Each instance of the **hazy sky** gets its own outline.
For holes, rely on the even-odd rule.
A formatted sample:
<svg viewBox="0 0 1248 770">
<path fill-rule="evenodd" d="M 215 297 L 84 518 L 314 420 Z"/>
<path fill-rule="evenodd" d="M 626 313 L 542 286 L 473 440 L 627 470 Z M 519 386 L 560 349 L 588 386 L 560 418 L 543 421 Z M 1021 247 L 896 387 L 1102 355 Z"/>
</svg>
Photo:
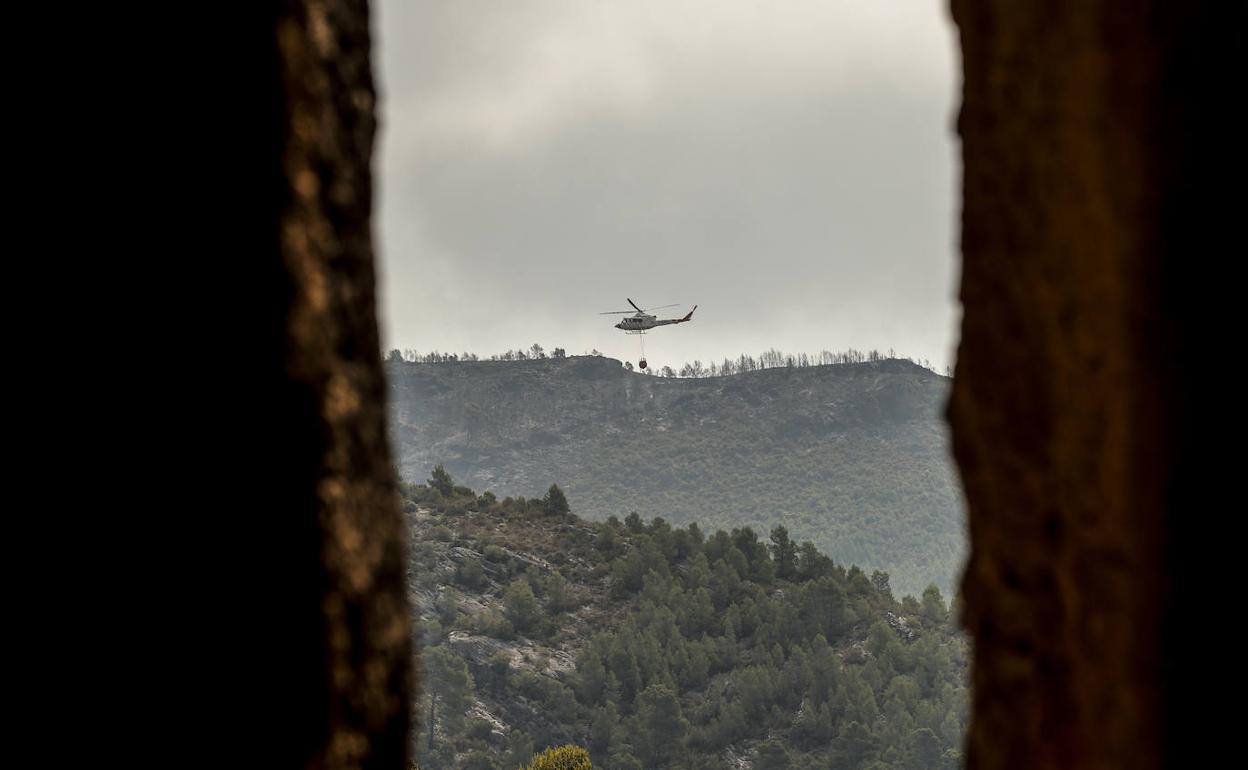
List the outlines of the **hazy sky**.
<svg viewBox="0 0 1248 770">
<path fill-rule="evenodd" d="M 378 230 L 384 346 L 487 354 L 533 344 L 636 360 L 638 340 L 611 327 L 618 319 L 596 313 L 627 308 L 625 296 L 649 307 L 676 302 L 699 306 L 694 323 L 655 330 L 645 338 L 651 365 L 715 360 L 774 347 L 790 352 L 879 348 L 950 364 L 956 340 L 956 145 L 953 127 L 957 80 L 955 39 L 944 0 L 787 0 L 382 0 L 374 5 L 381 112 Z"/>
</svg>

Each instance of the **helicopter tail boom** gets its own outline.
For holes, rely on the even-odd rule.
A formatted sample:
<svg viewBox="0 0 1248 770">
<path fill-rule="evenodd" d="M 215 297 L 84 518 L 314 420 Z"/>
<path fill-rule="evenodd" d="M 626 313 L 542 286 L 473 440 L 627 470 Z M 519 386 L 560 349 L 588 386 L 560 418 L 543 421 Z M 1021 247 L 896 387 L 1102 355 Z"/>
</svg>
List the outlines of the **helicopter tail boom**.
<svg viewBox="0 0 1248 770">
<path fill-rule="evenodd" d="M 695 304 L 693 311 L 692 309 L 685 317 L 660 320 L 653 321 L 652 326 L 672 325 L 687 322 L 692 320 L 693 314 L 697 307 Z"/>
</svg>

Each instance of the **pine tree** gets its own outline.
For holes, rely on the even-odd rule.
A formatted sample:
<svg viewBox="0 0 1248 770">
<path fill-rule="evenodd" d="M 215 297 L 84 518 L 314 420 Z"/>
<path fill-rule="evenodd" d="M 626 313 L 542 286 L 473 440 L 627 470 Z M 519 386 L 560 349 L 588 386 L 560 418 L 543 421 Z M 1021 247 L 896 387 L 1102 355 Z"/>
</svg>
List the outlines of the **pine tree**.
<svg viewBox="0 0 1248 770">
<path fill-rule="evenodd" d="M 428 486 L 436 490 L 444 497 L 452 497 L 454 490 L 454 484 L 451 477 L 442 464 L 437 464 L 434 469 L 431 477 L 428 481 Z"/>
<path fill-rule="evenodd" d="M 905 755 L 905 767 L 909 770 L 932 770 L 942 767 L 942 747 L 939 739 L 932 730 L 925 727 L 912 731 L 908 737 Z"/>
<path fill-rule="evenodd" d="M 790 581 L 797 573 L 797 547 L 790 539 L 786 528 L 778 524 L 770 533 L 772 558 L 774 562 L 777 577 Z"/>
<path fill-rule="evenodd" d="M 612 703 L 608 702 L 602 706 L 596 709 L 590 726 L 589 739 L 589 748 L 593 755 L 603 757 L 609 755 L 613 746 L 619 720 L 618 708 Z"/>
<path fill-rule="evenodd" d="M 555 516 L 562 516 L 570 513 L 570 507 L 566 497 L 562 490 L 556 485 L 552 484 L 543 499 L 543 510 L 546 515 Z"/>
<path fill-rule="evenodd" d="M 524 633 L 532 628 L 538 617 L 539 605 L 528 581 L 522 577 L 510 583 L 503 596 L 504 614 L 518 633 Z"/>
<path fill-rule="evenodd" d="M 948 611 L 938 586 L 930 585 L 923 593 L 921 616 L 925 626 L 929 628 L 940 628 L 948 623 Z"/>
<path fill-rule="evenodd" d="M 647 757 L 649 767 L 668 767 L 681 755 L 688 724 L 682 715 L 679 701 L 675 693 L 666 686 L 655 684 L 645 689 L 638 698 L 638 718 L 642 741 L 643 752 Z"/>
<path fill-rule="evenodd" d="M 764 742 L 758 746 L 758 753 L 751 766 L 752 770 L 790 770 L 792 766 L 792 760 L 788 751 L 782 743 L 774 738 Z"/>
<path fill-rule="evenodd" d="M 544 591 L 546 595 L 547 606 L 551 614 L 558 614 L 576 607 L 577 601 L 568 581 L 558 572 L 554 572 L 545 580 Z"/>
<path fill-rule="evenodd" d="M 429 736 L 428 747 L 432 751 L 434 747 L 434 735 L 439 724 L 455 727 L 462 721 L 464 712 L 473 695 L 474 683 L 465 663 L 459 656 L 444 647 L 438 646 L 425 650 L 423 656 L 425 674 L 423 682 L 427 690 L 429 699 L 428 722 Z M 452 732 L 451 728 L 443 732 Z"/>
<path fill-rule="evenodd" d="M 576 682 L 578 695 L 583 704 L 592 705 L 601 702 L 607 682 L 608 673 L 596 650 L 587 647 L 583 650 L 578 658 L 576 667 L 577 675 Z"/>
</svg>

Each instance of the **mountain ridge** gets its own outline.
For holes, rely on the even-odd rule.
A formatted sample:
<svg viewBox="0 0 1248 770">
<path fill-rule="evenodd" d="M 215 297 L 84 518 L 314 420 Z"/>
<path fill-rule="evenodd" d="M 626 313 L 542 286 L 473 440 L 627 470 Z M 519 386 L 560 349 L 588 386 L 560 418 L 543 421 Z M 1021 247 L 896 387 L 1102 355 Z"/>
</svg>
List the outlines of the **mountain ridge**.
<svg viewBox="0 0 1248 770">
<path fill-rule="evenodd" d="M 677 524 L 695 520 L 712 527 L 752 526 L 764 532 L 781 523 L 800 539 L 809 539 L 837 560 L 891 572 L 896 587 L 917 594 L 930 582 L 949 592 L 963 556 L 962 516 L 942 414 L 950 380 L 907 361 L 897 359 L 803 367 L 780 367 L 716 377 L 668 378 L 630 372 L 615 360 L 597 355 L 519 361 L 387 362 L 390 428 L 401 474 L 418 482 L 438 463 L 466 484 L 514 496 L 537 496 L 557 479 L 580 514 L 595 521 L 636 511 L 646 519 L 659 516 Z"/>
</svg>

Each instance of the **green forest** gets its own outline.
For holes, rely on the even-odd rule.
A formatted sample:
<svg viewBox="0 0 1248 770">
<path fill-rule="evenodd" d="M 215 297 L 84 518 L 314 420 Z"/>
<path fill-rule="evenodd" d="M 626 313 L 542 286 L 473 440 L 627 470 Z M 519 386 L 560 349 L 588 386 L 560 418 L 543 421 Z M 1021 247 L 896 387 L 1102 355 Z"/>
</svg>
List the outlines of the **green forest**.
<svg viewBox="0 0 1248 770">
<path fill-rule="evenodd" d="M 782 525 L 763 535 L 747 527 L 705 533 L 695 522 L 678 528 L 658 517 L 646 522 L 636 515 L 594 523 L 575 516 L 558 485 L 541 498 L 503 498 L 459 486 L 439 465 L 426 485 L 401 485 L 414 556 L 409 585 L 418 608 L 422 674 L 414 752 L 422 769 L 516 770 L 548 747 L 574 745 L 586 748 L 596 769 L 711 768 L 926 770 L 958 767 L 967 711 L 967 650 L 940 590 L 932 585 L 919 596 L 894 597 L 888 574 L 835 563 L 808 542 L 796 543 Z"/>
</svg>

